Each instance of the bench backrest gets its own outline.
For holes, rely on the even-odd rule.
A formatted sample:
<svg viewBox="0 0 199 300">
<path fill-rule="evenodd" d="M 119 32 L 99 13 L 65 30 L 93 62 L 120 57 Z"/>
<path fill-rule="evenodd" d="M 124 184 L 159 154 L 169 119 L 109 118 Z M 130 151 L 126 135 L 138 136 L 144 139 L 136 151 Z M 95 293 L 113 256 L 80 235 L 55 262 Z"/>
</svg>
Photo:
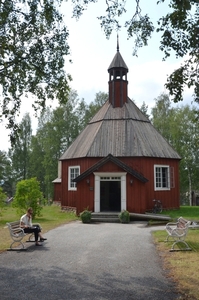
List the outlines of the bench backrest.
<svg viewBox="0 0 199 300">
<path fill-rule="evenodd" d="M 10 233 L 18 234 L 17 233 L 21 232 L 20 225 L 20 221 L 15 221 L 13 222 L 7 223 L 8 229 L 9 227 Z"/>
<path fill-rule="evenodd" d="M 177 228 L 187 230 L 188 229 L 191 222 L 181 217 L 178 219 L 177 226 Z"/>
</svg>

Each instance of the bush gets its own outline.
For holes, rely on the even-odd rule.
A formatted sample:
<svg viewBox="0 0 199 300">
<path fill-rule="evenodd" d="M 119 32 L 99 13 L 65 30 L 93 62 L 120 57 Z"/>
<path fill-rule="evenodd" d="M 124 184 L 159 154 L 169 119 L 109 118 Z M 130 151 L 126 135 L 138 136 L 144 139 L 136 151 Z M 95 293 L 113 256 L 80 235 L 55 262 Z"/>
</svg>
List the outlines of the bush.
<svg viewBox="0 0 199 300">
<path fill-rule="evenodd" d="M 6 197 L 7 197 L 5 193 L 4 193 L 2 188 L 0 186 L 0 216 L 1 214 L 1 210 L 5 205 Z"/>
<path fill-rule="evenodd" d="M 119 215 L 119 220 L 120 218 L 121 223 L 129 223 L 130 221 L 130 215 L 128 211 L 127 210 L 123 210 Z"/>
<path fill-rule="evenodd" d="M 42 208 L 40 204 L 43 200 L 43 195 L 41 191 L 40 190 L 40 185 L 39 181 L 35 178 L 29 178 L 31 179 L 22 180 L 17 183 L 16 189 L 16 193 L 14 197 L 13 207 L 17 207 L 19 213 L 25 213 L 30 206 L 33 210 L 33 218 L 34 220 L 35 216 L 40 216 L 40 213 Z"/>
<path fill-rule="evenodd" d="M 91 211 L 90 211 L 87 209 L 84 210 L 84 211 L 80 213 L 80 217 L 83 223 L 90 223 L 91 221 Z"/>
</svg>

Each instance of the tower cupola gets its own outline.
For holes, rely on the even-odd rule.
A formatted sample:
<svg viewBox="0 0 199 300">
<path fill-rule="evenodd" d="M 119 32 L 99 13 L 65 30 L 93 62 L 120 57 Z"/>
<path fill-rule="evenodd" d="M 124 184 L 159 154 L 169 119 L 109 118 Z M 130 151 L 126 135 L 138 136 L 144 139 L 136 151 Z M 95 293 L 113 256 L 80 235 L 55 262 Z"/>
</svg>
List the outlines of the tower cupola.
<svg viewBox="0 0 199 300">
<path fill-rule="evenodd" d="M 108 69 L 109 77 L 109 101 L 112 105 L 114 107 L 122 107 L 128 100 L 128 94 L 127 90 L 128 84 L 127 78 L 128 68 L 123 59 L 119 51 L 119 44 L 118 35 L 117 38 L 117 52 L 114 57 Z"/>
</svg>

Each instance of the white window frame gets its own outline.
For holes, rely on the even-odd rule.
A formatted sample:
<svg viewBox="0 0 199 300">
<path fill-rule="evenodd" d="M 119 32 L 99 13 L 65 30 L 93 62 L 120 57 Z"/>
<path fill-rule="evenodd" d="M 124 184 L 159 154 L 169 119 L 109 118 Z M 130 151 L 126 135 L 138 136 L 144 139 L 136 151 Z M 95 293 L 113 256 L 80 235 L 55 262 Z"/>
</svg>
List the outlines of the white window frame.
<svg viewBox="0 0 199 300">
<path fill-rule="evenodd" d="M 170 166 L 168 165 L 154 165 L 154 190 L 158 191 L 157 190 L 161 191 L 166 190 L 170 190 L 171 184 L 170 179 L 171 181 L 170 174 Z M 163 169 L 167 169 L 167 173 L 166 182 L 165 184 L 165 179 L 163 175 Z"/>
<path fill-rule="evenodd" d="M 80 166 L 69 166 L 68 169 L 68 190 L 76 191 L 76 189 L 77 191 L 76 182 L 72 182 L 73 178 L 74 180 L 75 178 L 80 175 Z M 71 170 L 75 170 L 74 169 L 78 170 L 78 175 L 77 174 L 76 172 L 75 176 L 70 176 L 72 175 Z"/>
</svg>

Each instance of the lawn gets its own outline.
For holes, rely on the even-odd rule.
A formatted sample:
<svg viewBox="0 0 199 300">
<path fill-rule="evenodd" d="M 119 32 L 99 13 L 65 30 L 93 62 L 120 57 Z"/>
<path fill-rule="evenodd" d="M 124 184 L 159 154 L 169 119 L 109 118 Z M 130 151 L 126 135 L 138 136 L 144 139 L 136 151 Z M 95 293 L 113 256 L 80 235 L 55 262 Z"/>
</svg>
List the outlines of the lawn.
<svg viewBox="0 0 199 300">
<path fill-rule="evenodd" d="M 164 243 L 167 236 L 166 230 L 156 231 L 153 234 L 154 240 L 158 253 L 162 260 L 163 268 L 167 270 L 169 275 L 176 283 L 180 292 L 183 292 L 184 296 L 182 299 L 199 300 L 199 236 L 199 229 L 190 229 L 186 238 L 186 241 L 193 251 L 183 251 L 171 252 L 169 251 L 173 243 L 173 242 Z M 174 220 L 181 216 L 189 220 L 194 220 L 199 222 L 199 207 L 182 207 L 178 210 L 165 212 L 165 214 L 171 216 Z"/>
<path fill-rule="evenodd" d="M 168 272 L 168 274 L 176 283 L 180 292 L 183 292 L 184 296 L 181 300 L 189 299 L 190 300 L 199 300 L 199 282 L 198 278 L 199 270 L 199 230 L 192 230 L 190 229 L 187 236 L 186 241 L 192 249 L 192 251 L 169 252 L 172 242 L 166 243 L 164 242 L 167 235 L 165 230 L 157 231 L 153 232 L 153 236 L 157 251 L 161 258 L 163 266 Z M 54 205 L 50 206 L 45 206 L 42 210 L 42 215 L 33 221 L 40 223 L 42 227 L 42 232 L 44 233 L 56 227 L 78 219 L 75 214 L 61 211 L 59 206 Z M 8 230 L 5 223 L 17 220 L 21 217 L 17 213 L 16 209 L 11 207 L 6 207 L 2 209 L 0 217 L 0 252 L 5 251 L 10 246 L 11 240 Z M 181 207 L 179 210 L 165 211 L 162 214 L 169 215 L 174 221 L 181 216 L 189 220 L 199 221 L 199 207 Z M 149 223 L 153 226 L 153 221 Z"/>
<path fill-rule="evenodd" d="M 61 210 L 59 206 L 55 205 L 50 205 L 52 206 L 44 206 L 41 212 L 41 216 L 33 220 L 33 223 L 40 223 L 42 227 L 42 233 L 44 233 L 54 228 L 67 223 L 71 221 L 76 220 L 78 219 L 74 213 L 66 212 Z M 16 208 L 10 207 L 12 206 L 8 206 L 1 209 L 0 220 L 0 252 L 4 251 L 5 250 L 10 247 L 11 242 L 11 238 L 9 234 L 9 231 L 6 225 L 7 222 L 10 222 L 15 221 L 20 219 L 20 215 L 17 212 Z"/>
</svg>

